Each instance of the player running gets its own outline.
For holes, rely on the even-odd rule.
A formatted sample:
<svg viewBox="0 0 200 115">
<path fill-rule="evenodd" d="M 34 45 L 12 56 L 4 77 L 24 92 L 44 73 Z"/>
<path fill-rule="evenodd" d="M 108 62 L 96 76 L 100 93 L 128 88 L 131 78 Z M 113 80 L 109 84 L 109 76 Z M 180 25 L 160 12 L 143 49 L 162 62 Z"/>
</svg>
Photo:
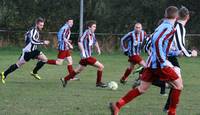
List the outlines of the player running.
<svg viewBox="0 0 200 115">
<path fill-rule="evenodd" d="M 73 49 L 73 45 L 71 44 L 72 42 L 70 39 L 71 32 L 70 29 L 72 28 L 73 24 L 73 20 L 72 18 L 68 18 L 65 25 L 62 26 L 59 31 L 57 35 L 58 41 L 58 52 L 59 52 L 56 60 L 49 60 L 48 59 L 47 64 L 56 65 L 62 65 L 64 60 L 66 59 L 68 63 L 67 67 L 68 71 L 68 73 L 71 73 L 73 70 L 73 62 L 72 57 L 70 51 L 71 50 Z M 78 78 L 74 77 L 74 80 L 78 80 Z"/>
<path fill-rule="evenodd" d="M 183 87 L 182 78 L 178 76 L 167 59 L 167 55 L 173 39 L 172 37 L 175 31 L 174 26 L 175 21 L 178 16 L 178 11 L 177 7 L 173 6 L 169 6 L 165 11 L 165 20 L 156 28 L 152 38 L 152 52 L 150 56 L 148 57 L 147 62 L 147 68 L 145 68 L 141 78 L 141 83 L 138 87 L 134 88 L 128 92 L 125 96 L 120 99 L 115 103 L 110 103 L 110 108 L 112 115 L 118 115 L 119 112 L 121 108 L 122 107 L 133 99 L 147 91 L 153 81 L 159 78 L 161 80 L 167 81 L 173 86 L 171 96 L 171 101 L 169 109 L 168 115 L 176 115 L 176 108 L 179 101 L 180 94 Z"/>
<path fill-rule="evenodd" d="M 102 82 L 102 78 L 103 68 L 104 68 L 103 64 L 96 60 L 96 58 L 91 56 L 92 52 L 92 47 L 95 46 L 99 55 L 101 54 L 101 50 L 100 49 L 94 33 L 96 29 L 96 22 L 94 21 L 89 21 L 87 25 L 88 28 L 80 38 L 78 44 L 80 49 L 81 55 L 81 59 L 77 68 L 64 78 L 61 78 L 61 80 L 64 88 L 67 85 L 68 81 L 76 75 L 80 73 L 87 65 L 90 65 L 95 67 L 98 68 L 97 72 L 96 87 L 101 87 L 103 88 L 108 86 Z"/>
<path fill-rule="evenodd" d="M 128 77 L 134 68 L 136 64 L 142 65 L 144 68 L 146 65 L 146 63 L 145 62 L 140 55 L 143 43 L 145 41 L 146 33 L 146 32 L 142 30 L 142 24 L 140 23 L 136 23 L 134 27 L 134 30 L 125 35 L 121 40 L 121 46 L 125 55 L 127 55 L 129 57 L 128 61 L 130 62 L 130 66 L 127 68 L 123 76 L 121 77 L 120 82 L 120 83 L 125 84 L 127 81 Z"/>
<path fill-rule="evenodd" d="M 38 45 L 48 45 L 49 43 L 49 41 L 47 40 L 41 41 L 39 38 L 39 31 L 41 31 L 43 29 L 44 25 L 44 19 L 39 17 L 37 20 L 36 18 L 35 27 L 32 27 L 27 33 L 26 31 L 25 38 L 25 46 L 22 50 L 22 53 L 18 61 L 14 64 L 9 67 L 6 71 L 2 72 L 1 73 L 1 79 L 2 83 L 5 83 L 5 79 L 7 78 L 7 75 L 13 72 L 17 69 L 23 65 L 31 59 L 38 59 L 38 64 L 37 62 L 36 66 L 31 73 L 31 75 L 35 78 L 39 80 L 41 79 L 39 75 L 37 74 L 38 70 L 42 68 L 47 61 L 48 60 L 46 56 L 40 51 L 37 48 Z"/>
<path fill-rule="evenodd" d="M 179 16 L 177 22 L 175 24 L 176 31 L 173 37 L 173 43 L 168 56 L 168 60 L 171 62 L 174 67 L 176 71 L 179 75 L 180 78 L 181 76 L 181 71 L 179 63 L 177 57 L 180 56 L 184 55 L 188 57 L 193 57 L 197 56 L 185 48 L 185 39 L 186 31 L 185 26 L 188 21 L 190 17 L 189 10 L 185 7 L 181 7 L 178 12 Z M 170 102 L 172 90 L 174 89 L 170 89 L 170 93 L 169 93 L 167 101 L 164 107 L 163 111 L 167 112 L 169 109 Z"/>
</svg>

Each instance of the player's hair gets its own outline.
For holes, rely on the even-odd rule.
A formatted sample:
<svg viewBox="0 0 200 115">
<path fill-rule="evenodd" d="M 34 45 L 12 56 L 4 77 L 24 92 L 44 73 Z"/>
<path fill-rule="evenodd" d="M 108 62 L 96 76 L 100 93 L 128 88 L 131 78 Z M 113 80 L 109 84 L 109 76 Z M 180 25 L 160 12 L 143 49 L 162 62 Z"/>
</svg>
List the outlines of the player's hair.
<svg viewBox="0 0 200 115">
<path fill-rule="evenodd" d="M 138 24 L 142 26 L 143 25 L 139 22 L 136 22 L 135 25 L 139 25 Z"/>
<path fill-rule="evenodd" d="M 180 21 L 181 20 L 185 20 L 188 15 L 189 15 L 189 11 L 186 7 L 182 6 L 179 10 L 178 13 Z"/>
<path fill-rule="evenodd" d="M 73 18 L 72 17 L 68 17 L 67 19 L 66 17 L 66 21 L 73 20 Z"/>
<path fill-rule="evenodd" d="M 95 20 L 92 20 L 88 21 L 86 25 L 88 26 L 86 27 L 90 27 L 94 24 L 96 24 L 96 21 Z"/>
<path fill-rule="evenodd" d="M 45 21 L 42 17 L 38 17 L 35 21 L 36 25 L 37 24 L 41 22 L 45 22 Z"/>
<path fill-rule="evenodd" d="M 178 13 L 178 8 L 175 6 L 170 6 L 166 8 L 165 11 L 165 18 L 172 19 L 176 18 Z"/>
</svg>

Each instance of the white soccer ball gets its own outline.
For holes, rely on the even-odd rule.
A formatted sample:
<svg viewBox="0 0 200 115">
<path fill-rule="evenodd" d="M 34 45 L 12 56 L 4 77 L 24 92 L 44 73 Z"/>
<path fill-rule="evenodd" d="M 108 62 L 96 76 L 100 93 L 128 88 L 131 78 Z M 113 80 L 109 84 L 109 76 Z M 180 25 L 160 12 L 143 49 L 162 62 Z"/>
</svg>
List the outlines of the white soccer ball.
<svg viewBox="0 0 200 115">
<path fill-rule="evenodd" d="M 108 87 L 112 90 L 117 90 L 118 89 L 118 85 L 115 81 L 111 81 L 108 83 Z"/>
<path fill-rule="evenodd" d="M 196 50 L 192 50 L 191 54 L 192 53 L 191 55 L 194 57 L 198 56 L 197 55 L 197 51 Z"/>
</svg>

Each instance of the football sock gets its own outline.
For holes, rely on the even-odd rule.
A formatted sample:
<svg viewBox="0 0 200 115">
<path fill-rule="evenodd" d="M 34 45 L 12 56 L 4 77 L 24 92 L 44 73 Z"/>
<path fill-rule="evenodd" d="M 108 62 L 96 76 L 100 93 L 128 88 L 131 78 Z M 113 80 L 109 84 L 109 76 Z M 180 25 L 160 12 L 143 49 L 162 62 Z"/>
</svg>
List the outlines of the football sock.
<svg viewBox="0 0 200 115">
<path fill-rule="evenodd" d="M 34 74 L 37 74 L 38 70 L 40 69 L 44 66 L 45 62 L 39 61 L 36 65 L 36 66 L 33 71 Z"/>
<path fill-rule="evenodd" d="M 48 59 L 47 64 L 56 65 L 56 60 L 49 60 Z"/>
<path fill-rule="evenodd" d="M 102 71 L 99 71 L 98 69 L 97 74 L 96 84 L 101 82 L 102 76 Z"/>
<path fill-rule="evenodd" d="M 141 94 L 138 89 L 139 88 L 135 88 L 131 90 L 123 97 L 117 102 L 116 101 L 116 105 L 119 109 L 123 106 L 128 103 L 133 99 L 138 96 L 141 95 Z"/>
<path fill-rule="evenodd" d="M 152 84 L 161 88 L 160 93 L 161 94 L 165 93 L 165 81 L 162 81 L 158 79 L 153 82 L 152 83 Z"/>
<path fill-rule="evenodd" d="M 128 68 L 127 68 L 122 78 L 120 79 L 125 80 L 126 80 L 132 71 L 134 69 Z"/>
<path fill-rule="evenodd" d="M 5 78 L 7 75 L 11 73 L 17 69 L 18 69 L 18 66 L 16 64 L 12 64 L 14 65 L 11 65 L 4 73 Z"/>
<path fill-rule="evenodd" d="M 172 89 L 170 101 L 169 112 L 169 114 L 167 115 L 175 115 L 176 113 L 176 109 L 178 102 L 179 104 L 179 99 L 181 92 L 181 90 L 176 89 Z"/>
<path fill-rule="evenodd" d="M 68 65 L 67 68 L 69 73 L 73 72 L 73 66 L 72 65 Z"/>
<path fill-rule="evenodd" d="M 64 77 L 65 81 L 67 81 L 74 77 L 77 73 L 75 71 L 71 71 L 73 72 L 69 73 L 69 76 L 68 74 L 65 78 Z"/>
<path fill-rule="evenodd" d="M 167 100 L 164 108 L 167 110 L 169 109 L 170 101 L 172 90 L 172 88 L 171 88 L 169 93 L 168 98 Z"/>
</svg>

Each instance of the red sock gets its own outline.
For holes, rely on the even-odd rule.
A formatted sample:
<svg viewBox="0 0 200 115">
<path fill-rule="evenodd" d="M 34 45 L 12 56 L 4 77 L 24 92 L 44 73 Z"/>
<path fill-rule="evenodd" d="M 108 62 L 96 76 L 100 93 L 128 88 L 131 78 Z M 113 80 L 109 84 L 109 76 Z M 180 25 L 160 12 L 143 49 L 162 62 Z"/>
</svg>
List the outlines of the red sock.
<svg viewBox="0 0 200 115">
<path fill-rule="evenodd" d="M 169 97 L 171 97 L 169 109 L 168 115 L 175 115 L 176 113 L 176 109 L 178 102 L 179 104 L 179 99 L 181 92 L 181 90 L 176 89 L 172 89 L 171 96 Z"/>
<path fill-rule="evenodd" d="M 69 65 L 67 66 L 68 70 L 69 74 L 70 73 L 74 71 L 73 68 L 73 66 L 72 65 Z"/>
<path fill-rule="evenodd" d="M 131 90 L 123 97 L 117 102 L 116 101 L 116 105 L 119 109 L 123 106 L 128 103 L 133 99 L 138 96 L 141 95 L 141 94 L 138 89 L 139 88 L 135 88 Z"/>
<path fill-rule="evenodd" d="M 71 71 L 73 72 L 69 73 L 69 76 L 68 74 L 65 78 L 64 77 L 65 81 L 67 81 L 74 77 L 77 73 L 75 71 Z"/>
<path fill-rule="evenodd" d="M 47 63 L 48 64 L 56 65 L 56 60 L 48 60 Z"/>
<path fill-rule="evenodd" d="M 127 68 L 122 78 L 120 79 L 125 80 L 126 80 L 132 71 L 134 69 L 128 68 Z"/>
<path fill-rule="evenodd" d="M 96 84 L 101 82 L 102 76 L 102 71 L 99 71 L 98 69 L 97 73 L 97 77 Z"/>
</svg>

